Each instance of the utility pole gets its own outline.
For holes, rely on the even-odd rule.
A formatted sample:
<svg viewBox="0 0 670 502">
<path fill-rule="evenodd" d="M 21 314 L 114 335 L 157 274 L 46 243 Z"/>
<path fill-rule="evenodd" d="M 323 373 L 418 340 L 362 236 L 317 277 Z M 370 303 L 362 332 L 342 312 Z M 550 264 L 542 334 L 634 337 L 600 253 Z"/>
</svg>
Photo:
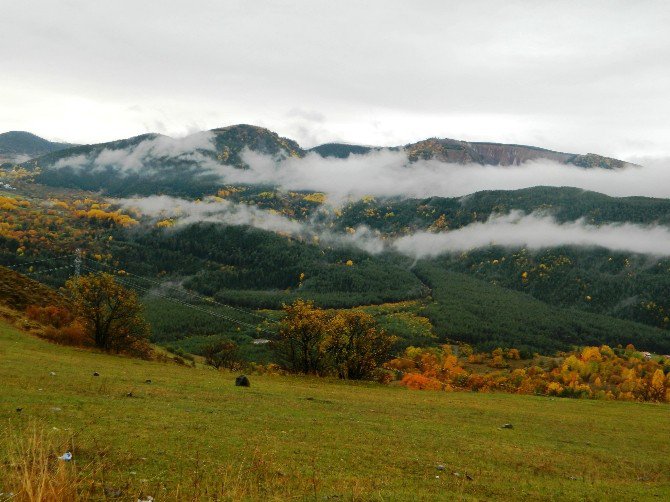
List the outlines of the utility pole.
<svg viewBox="0 0 670 502">
<path fill-rule="evenodd" d="M 81 253 L 81 249 L 77 248 L 76 250 L 76 254 L 74 262 L 75 274 L 76 277 L 79 277 L 81 272 L 81 266 L 82 262 Z"/>
</svg>

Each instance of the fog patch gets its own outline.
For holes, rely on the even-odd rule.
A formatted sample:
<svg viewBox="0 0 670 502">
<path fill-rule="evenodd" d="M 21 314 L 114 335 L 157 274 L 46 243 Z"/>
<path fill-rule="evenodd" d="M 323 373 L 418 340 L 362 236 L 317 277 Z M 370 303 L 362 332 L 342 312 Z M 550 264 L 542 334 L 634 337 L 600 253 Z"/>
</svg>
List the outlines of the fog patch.
<svg viewBox="0 0 670 502">
<path fill-rule="evenodd" d="M 406 198 L 459 197 L 485 190 L 510 190 L 541 186 L 569 186 L 616 196 L 630 196 L 635 195 L 670 198 L 670 158 L 640 158 L 632 159 L 644 167 L 631 164 L 619 169 L 587 168 L 545 160 L 528 161 L 520 165 L 505 166 L 447 163 L 433 159 L 410 162 L 405 151 L 401 149 L 378 149 L 365 154 L 352 154 L 345 158 L 330 157 L 324 158 L 312 151 L 302 158 L 283 158 L 262 154 L 245 149 L 240 153 L 247 169 L 223 164 L 217 159 L 213 132 L 204 131 L 181 138 L 162 136 L 151 137 L 126 148 L 116 148 L 110 145 L 99 151 L 85 155 L 76 155 L 58 160 L 53 167 L 95 171 L 115 170 L 122 176 L 130 173 L 151 176 L 156 175 L 168 162 L 185 164 L 184 176 L 194 177 L 215 175 L 222 184 L 267 185 L 280 189 L 325 192 L 334 205 L 350 197 L 356 198 L 365 195 Z"/>
<path fill-rule="evenodd" d="M 242 156 L 250 168 L 242 171 L 225 166 L 212 167 L 223 180 L 232 183 L 256 183 L 271 184 L 286 190 L 307 190 L 325 192 L 335 201 L 351 196 L 371 195 L 381 197 L 424 198 L 435 196 L 446 197 L 459 197 L 485 190 L 513 190 L 538 186 L 575 187 L 616 196 L 631 196 L 635 195 L 670 198 L 670 158 L 650 158 L 638 159 L 644 166 L 629 164 L 620 169 L 586 168 L 545 160 L 529 161 L 517 166 L 499 166 L 447 163 L 436 160 L 420 160 L 410 164 L 405 152 L 386 149 L 359 155 L 353 154 L 346 158 L 323 158 L 314 152 L 301 159 L 290 158 L 279 161 L 247 150 Z"/>
<path fill-rule="evenodd" d="M 127 210 L 135 212 L 154 221 L 171 219 L 175 226 L 185 226 L 196 223 L 205 222 L 220 223 L 230 225 L 246 225 L 264 230 L 293 235 L 299 235 L 305 232 L 304 224 L 287 218 L 279 214 L 252 206 L 233 203 L 219 198 L 209 197 L 201 201 L 193 201 L 167 196 L 150 196 L 121 199 L 110 199 L 111 202 Z"/>
<path fill-rule="evenodd" d="M 656 256 L 670 256 L 670 228 L 658 225 L 649 226 L 626 223 L 614 223 L 595 226 L 588 224 L 582 219 L 571 222 L 558 223 L 553 217 L 537 213 L 527 214 L 520 211 L 513 211 L 508 214 L 490 216 L 487 221 L 470 224 L 461 228 L 440 233 L 420 232 L 399 238 L 392 243 L 392 248 L 402 254 L 416 258 L 429 258 L 448 253 L 457 253 L 490 246 L 536 250 L 565 246 L 590 247 L 600 247 L 615 251 L 635 253 Z"/>
<path fill-rule="evenodd" d="M 587 248 L 601 247 L 616 252 L 626 252 L 656 257 L 670 256 L 670 227 L 658 225 L 642 225 L 627 223 L 589 224 L 583 219 L 559 224 L 553 216 L 538 212 L 529 214 L 518 211 L 492 215 L 484 222 L 472 223 L 461 228 L 437 233 L 423 231 L 393 239 L 363 225 L 345 232 L 337 232 L 330 229 L 327 222 L 311 220 L 302 222 L 290 219 L 278 213 L 239 203 L 234 203 L 215 197 L 209 197 L 201 201 L 193 201 L 167 196 L 151 196 L 122 199 L 109 200 L 128 211 L 133 211 L 155 223 L 161 220 L 173 220 L 169 223 L 177 228 L 197 223 L 206 222 L 228 225 L 244 225 L 300 239 L 316 244 L 335 246 L 352 246 L 374 255 L 391 251 L 416 259 L 437 257 L 444 254 L 466 252 L 475 249 L 496 246 L 514 249 L 524 248 L 534 250 L 568 246 Z"/>
<path fill-rule="evenodd" d="M 116 170 L 120 174 L 138 173 L 143 174 L 155 173 L 156 169 L 155 165 L 156 161 L 185 161 L 196 164 L 206 164 L 209 160 L 209 156 L 205 152 L 215 153 L 214 136 L 211 131 L 204 131 L 180 138 L 174 138 L 163 135 L 145 139 L 137 144 L 124 148 L 115 148 L 111 145 L 99 151 L 86 155 L 82 154 L 64 158 L 59 160 L 52 166 L 57 169 L 68 168 L 76 170 L 88 169 L 91 173 L 108 169 Z"/>
</svg>

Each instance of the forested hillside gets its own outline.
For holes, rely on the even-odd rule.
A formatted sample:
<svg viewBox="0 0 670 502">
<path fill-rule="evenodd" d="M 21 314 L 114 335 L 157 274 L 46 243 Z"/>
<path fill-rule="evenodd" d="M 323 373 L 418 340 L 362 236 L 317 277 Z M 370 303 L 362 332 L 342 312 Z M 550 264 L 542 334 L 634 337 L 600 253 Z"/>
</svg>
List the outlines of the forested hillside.
<svg viewBox="0 0 670 502">
<path fill-rule="evenodd" d="M 22 162 L 28 158 L 32 158 L 68 148 L 74 145 L 50 141 L 25 131 L 10 131 L 0 134 L 0 164 Z"/>
<path fill-rule="evenodd" d="M 325 191 L 293 190 L 256 183 L 224 183 L 217 173 L 220 166 L 243 173 L 250 169 L 244 157 L 251 151 L 280 161 L 318 156 L 342 159 L 378 152 L 379 148 L 329 143 L 305 152 L 297 143 L 262 128 L 244 125 L 217 129 L 177 139 L 151 134 L 103 144 L 71 147 L 1 171 L 2 178 L 18 188 L 1 191 L 0 261 L 57 287 L 72 273 L 72 261 L 76 248 L 82 251 L 84 269 L 114 271 L 168 283 L 227 304 L 253 309 L 276 309 L 299 298 L 311 299 L 324 308 L 344 308 L 418 300 L 437 339 L 422 333 L 420 343 L 462 339 L 481 348 L 517 346 L 527 351 L 549 352 L 580 344 L 629 343 L 651 350 L 668 351 L 665 335 L 670 327 L 670 259 L 591 246 L 565 245 L 542 250 L 488 245 L 458 252 L 446 250 L 434 258 L 421 260 L 394 247 L 396 240 L 417 234 L 442 235 L 513 212 L 552 218 L 556 224 L 611 225 L 669 225 L 670 200 L 644 197 L 614 197 L 570 187 L 540 187 L 476 192 L 463 197 L 362 196 L 333 199 Z M 420 160 L 509 166 L 539 158 L 597 169 L 624 168 L 610 159 L 553 152 L 532 147 L 438 140 L 428 140 L 393 150 L 407 154 L 407 170 Z M 159 327 L 155 338 L 166 343 L 179 340 L 183 347 L 199 347 L 218 330 L 204 324 L 172 329 L 155 309 L 151 311 Z M 157 285 L 140 281 L 143 295 Z M 400 326 L 402 341 L 414 337 Z M 201 341 L 186 342 L 192 335 Z"/>
</svg>

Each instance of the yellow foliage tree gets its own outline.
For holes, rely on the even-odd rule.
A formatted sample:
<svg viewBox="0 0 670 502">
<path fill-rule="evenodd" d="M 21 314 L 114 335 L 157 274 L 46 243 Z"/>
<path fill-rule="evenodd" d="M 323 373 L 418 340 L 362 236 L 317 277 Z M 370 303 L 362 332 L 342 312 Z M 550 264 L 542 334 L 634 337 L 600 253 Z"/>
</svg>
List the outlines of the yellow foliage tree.
<svg viewBox="0 0 670 502">
<path fill-rule="evenodd" d="M 149 329 L 147 324 L 141 316 L 142 308 L 135 292 L 127 289 L 117 283 L 112 275 L 104 273 L 91 274 L 73 278 L 66 282 L 66 287 L 71 296 L 74 313 L 79 319 L 87 334 L 97 346 L 105 350 L 120 352 L 130 352 L 139 355 L 147 356 L 150 352 L 148 344 Z"/>
</svg>

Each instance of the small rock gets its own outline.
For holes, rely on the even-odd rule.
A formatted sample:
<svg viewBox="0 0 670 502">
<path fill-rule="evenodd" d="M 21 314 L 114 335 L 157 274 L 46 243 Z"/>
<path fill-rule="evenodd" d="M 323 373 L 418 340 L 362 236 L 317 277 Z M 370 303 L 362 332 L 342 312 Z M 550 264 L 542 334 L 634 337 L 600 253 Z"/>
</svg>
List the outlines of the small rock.
<svg viewBox="0 0 670 502">
<path fill-rule="evenodd" d="M 512 424 L 510 423 L 505 423 L 507 424 L 503 424 L 501 428 L 506 429 L 512 429 L 514 428 Z"/>
<path fill-rule="evenodd" d="M 235 383 L 236 386 L 249 387 L 250 387 L 250 382 L 247 376 L 245 375 L 241 375 L 236 378 Z"/>
<path fill-rule="evenodd" d="M 98 372 L 93 372 L 93 376 L 98 377 L 96 376 L 100 376 Z"/>
<path fill-rule="evenodd" d="M 441 464 L 440 464 L 436 466 L 436 469 L 440 471 L 444 471 L 445 470 L 445 466 Z"/>
<path fill-rule="evenodd" d="M 110 487 L 105 486 L 103 489 L 105 496 L 109 498 L 120 498 L 123 494 L 121 489 L 117 489 Z"/>
<path fill-rule="evenodd" d="M 473 481 L 472 475 L 471 477 L 470 475 L 466 473 L 465 476 L 467 480 L 472 481 Z"/>
<path fill-rule="evenodd" d="M 146 379 L 145 382 L 147 384 L 151 384 L 152 382 L 152 380 L 150 379 Z"/>
<path fill-rule="evenodd" d="M 51 410 L 53 412 L 60 412 L 61 410 L 61 408 L 59 407 L 52 407 Z"/>
<path fill-rule="evenodd" d="M 16 411 L 17 413 L 21 413 L 23 409 L 24 408 L 18 407 L 17 406 Z"/>
<path fill-rule="evenodd" d="M 133 392 L 131 391 L 132 392 L 128 392 L 126 395 L 126 397 L 133 397 Z"/>
<path fill-rule="evenodd" d="M 56 376 L 56 373 L 52 371 L 50 373 L 51 376 Z"/>
<path fill-rule="evenodd" d="M 461 474 L 458 472 L 453 472 L 452 474 L 457 477 L 461 477 Z"/>
</svg>

